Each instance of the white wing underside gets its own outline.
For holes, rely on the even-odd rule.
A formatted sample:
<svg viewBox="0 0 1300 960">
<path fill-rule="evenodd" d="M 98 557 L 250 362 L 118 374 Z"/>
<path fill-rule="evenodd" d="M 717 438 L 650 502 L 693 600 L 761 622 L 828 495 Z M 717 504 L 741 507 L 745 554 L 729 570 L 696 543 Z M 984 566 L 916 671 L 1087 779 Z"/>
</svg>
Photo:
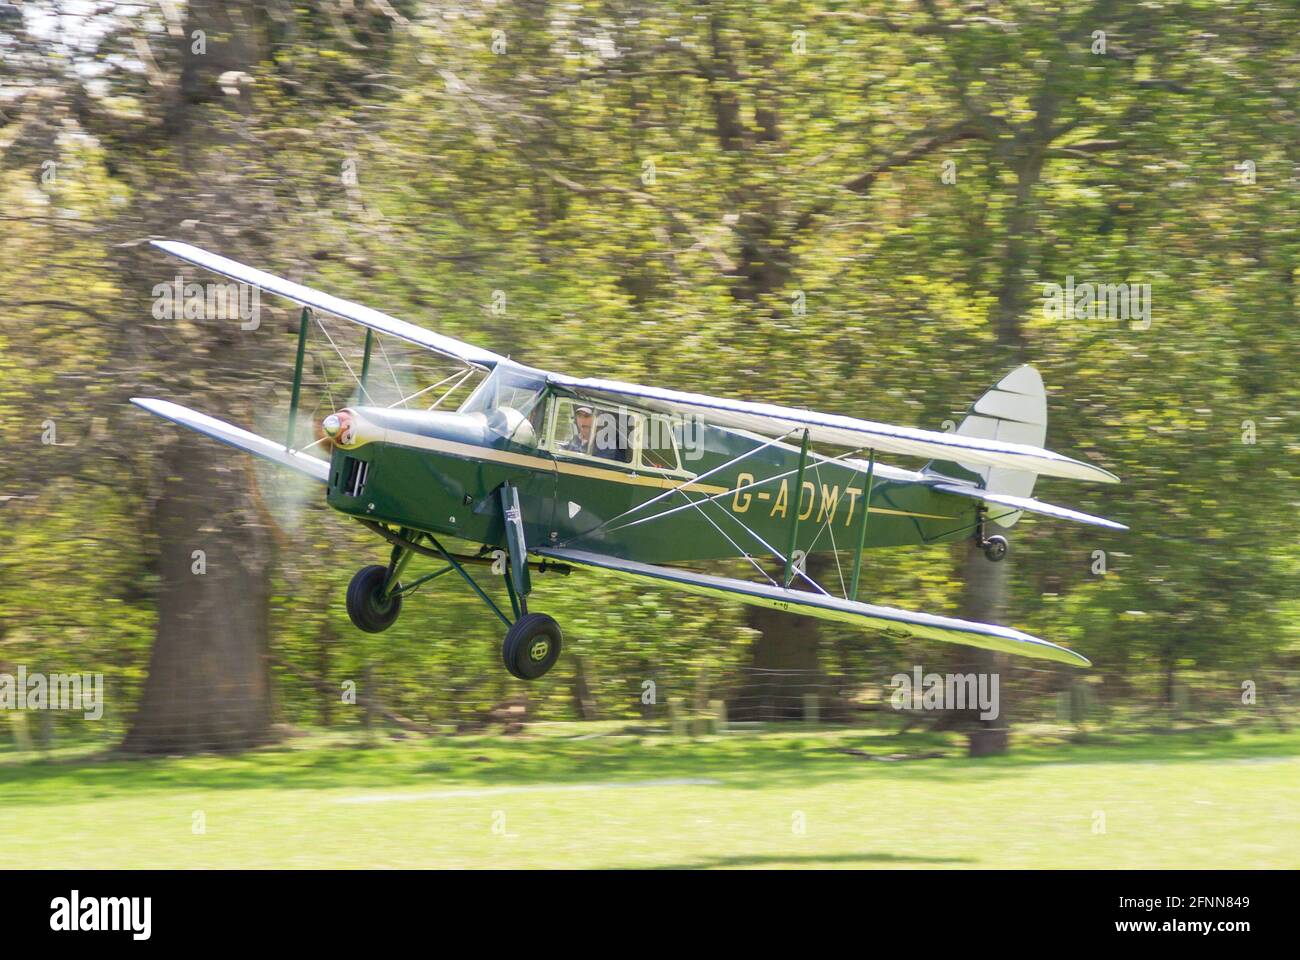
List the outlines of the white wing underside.
<svg viewBox="0 0 1300 960">
<path fill-rule="evenodd" d="M 598 568 L 629 578 L 654 580 L 683 591 L 729 599 L 797 614 L 855 624 L 898 636 L 918 637 L 1087 667 L 1091 661 L 1074 651 L 1010 628 L 847 600 L 832 596 L 653 565 L 570 549 L 540 548 L 537 553 L 569 563 Z"/>
<path fill-rule="evenodd" d="M 328 481 L 329 464 L 320 458 L 296 451 L 287 451 L 283 445 L 205 414 L 168 401 L 149 398 L 131 398 L 132 403 L 158 416 L 279 465 L 287 467 L 321 482 Z"/>
<path fill-rule="evenodd" d="M 297 303 L 317 309 L 480 368 L 490 369 L 507 358 L 450 337 L 444 336 L 362 305 L 327 294 L 182 242 L 153 240 L 153 245 L 176 257 L 216 273 L 284 297 Z"/>
</svg>

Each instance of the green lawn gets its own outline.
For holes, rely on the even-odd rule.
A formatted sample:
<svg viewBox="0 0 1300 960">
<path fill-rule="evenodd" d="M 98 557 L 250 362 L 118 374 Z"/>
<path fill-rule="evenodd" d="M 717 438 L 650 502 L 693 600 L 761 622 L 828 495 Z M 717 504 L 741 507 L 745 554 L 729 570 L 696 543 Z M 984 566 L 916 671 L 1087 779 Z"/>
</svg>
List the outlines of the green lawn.
<svg viewBox="0 0 1300 960">
<path fill-rule="evenodd" d="M 452 737 L 363 745 L 350 736 L 306 737 L 242 756 L 130 761 L 70 755 L 37 761 L 0 755 L 0 816 L 9 864 L 28 867 L 933 867 L 1239 868 L 1300 866 L 1300 734 L 1214 730 L 1065 745 L 1025 739 L 1008 758 L 974 761 L 960 757 L 883 761 L 847 754 L 846 748 L 882 755 L 933 751 L 940 741 L 852 730 L 745 732 L 695 739 L 619 734 L 616 727 L 554 725 L 515 737 Z M 207 832 L 192 829 L 200 812 Z"/>
</svg>

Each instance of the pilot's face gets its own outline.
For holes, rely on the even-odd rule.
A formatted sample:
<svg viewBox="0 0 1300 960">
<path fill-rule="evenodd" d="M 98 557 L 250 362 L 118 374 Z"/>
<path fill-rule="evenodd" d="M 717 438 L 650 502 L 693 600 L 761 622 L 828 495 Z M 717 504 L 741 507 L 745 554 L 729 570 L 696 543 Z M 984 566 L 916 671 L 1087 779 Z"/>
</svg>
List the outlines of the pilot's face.
<svg viewBox="0 0 1300 960">
<path fill-rule="evenodd" d="M 590 410 L 580 410 L 575 414 L 575 418 L 579 434 L 584 443 L 590 438 L 594 416 Z"/>
</svg>

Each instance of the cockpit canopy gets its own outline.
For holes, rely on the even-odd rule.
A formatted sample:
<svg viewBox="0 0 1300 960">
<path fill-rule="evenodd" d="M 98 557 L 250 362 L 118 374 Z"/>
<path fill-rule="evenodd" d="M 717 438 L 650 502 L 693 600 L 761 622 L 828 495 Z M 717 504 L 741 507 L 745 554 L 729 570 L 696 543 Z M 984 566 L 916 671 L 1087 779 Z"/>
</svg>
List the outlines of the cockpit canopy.
<svg viewBox="0 0 1300 960">
<path fill-rule="evenodd" d="M 483 415 L 489 431 L 514 442 L 536 447 L 541 432 L 546 381 L 544 374 L 525 367 L 503 364 L 499 364 L 478 386 L 458 410 L 463 413 Z"/>
</svg>

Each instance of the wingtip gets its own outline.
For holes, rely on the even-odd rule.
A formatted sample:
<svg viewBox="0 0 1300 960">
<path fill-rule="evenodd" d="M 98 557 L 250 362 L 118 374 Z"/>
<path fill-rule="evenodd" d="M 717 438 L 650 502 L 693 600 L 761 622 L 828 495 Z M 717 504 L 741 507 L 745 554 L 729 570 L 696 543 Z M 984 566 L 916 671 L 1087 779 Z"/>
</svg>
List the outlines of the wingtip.
<svg viewBox="0 0 1300 960">
<path fill-rule="evenodd" d="M 1085 515 L 1090 516 L 1090 520 L 1093 524 L 1104 528 L 1122 532 L 1127 532 L 1131 529 L 1126 525 L 1121 523 L 1104 517 Z"/>
<path fill-rule="evenodd" d="M 149 244 L 179 259 L 191 259 L 187 255 L 189 251 L 198 249 L 191 244 L 185 242 L 162 238 L 150 238 Z"/>
<path fill-rule="evenodd" d="M 1092 668 L 1092 661 L 1082 654 L 1070 648 L 1047 641 L 1039 641 L 1046 644 L 1051 649 L 1051 653 L 1047 658 L 1059 663 L 1081 669 Z"/>
<path fill-rule="evenodd" d="M 1116 484 L 1122 482 L 1120 477 L 1113 473 L 1092 463 L 1082 460 L 1069 458 L 1079 469 L 1073 474 L 1072 479 L 1090 480 L 1103 483 Z"/>
</svg>

